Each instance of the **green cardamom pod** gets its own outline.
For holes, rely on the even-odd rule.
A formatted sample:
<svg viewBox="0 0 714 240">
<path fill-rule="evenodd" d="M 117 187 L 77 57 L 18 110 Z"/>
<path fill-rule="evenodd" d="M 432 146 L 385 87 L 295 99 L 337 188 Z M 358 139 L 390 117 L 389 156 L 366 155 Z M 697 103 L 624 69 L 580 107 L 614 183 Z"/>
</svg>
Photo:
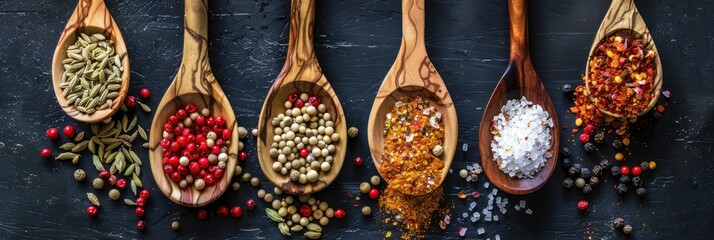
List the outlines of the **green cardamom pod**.
<svg viewBox="0 0 714 240">
<path fill-rule="evenodd" d="M 92 204 L 96 206 L 100 206 L 100 203 L 98 198 L 95 194 L 91 193 L 87 193 L 87 197 Z"/>
<path fill-rule="evenodd" d="M 299 225 L 295 225 L 289 229 L 294 232 L 299 232 L 303 230 L 303 226 Z"/>
<path fill-rule="evenodd" d="M 86 149 L 89 142 L 90 141 L 83 141 L 81 142 L 76 144 L 71 150 L 72 152 L 77 153 L 78 153 Z"/>
<path fill-rule="evenodd" d="M 75 144 L 71 142 L 67 142 L 69 143 L 62 144 L 59 148 L 66 151 L 70 151 L 73 147 L 74 149 Z"/>
<path fill-rule="evenodd" d="M 286 236 L 291 236 L 290 231 L 290 230 L 285 222 L 280 222 L 279 224 L 278 222 L 278 227 L 281 233 L 282 234 Z"/>
<path fill-rule="evenodd" d="M 80 155 L 76 155 L 72 160 L 72 164 L 76 165 L 78 163 L 80 159 Z"/>
<path fill-rule="evenodd" d="M 266 208 L 265 211 L 269 218 L 273 221 L 279 223 L 284 222 L 284 220 L 276 211 L 271 208 Z"/>
<path fill-rule="evenodd" d="M 97 171 L 104 171 L 105 169 L 100 159 L 97 155 L 93 155 L 93 163 Z"/>
<path fill-rule="evenodd" d="M 321 237 L 321 233 L 320 232 L 308 231 L 304 233 L 304 236 L 309 239 L 319 239 Z"/>
<path fill-rule="evenodd" d="M 321 232 L 322 230 L 322 228 L 317 224 L 313 223 L 309 223 L 306 227 L 309 231 Z"/>
<path fill-rule="evenodd" d="M 74 141 L 77 142 L 83 141 L 85 136 L 85 132 L 83 131 L 81 132 L 80 132 L 75 136 Z"/>
<path fill-rule="evenodd" d="M 65 152 L 60 154 L 54 159 L 59 160 L 72 160 L 75 156 L 79 155 L 78 154 L 70 152 Z"/>
</svg>

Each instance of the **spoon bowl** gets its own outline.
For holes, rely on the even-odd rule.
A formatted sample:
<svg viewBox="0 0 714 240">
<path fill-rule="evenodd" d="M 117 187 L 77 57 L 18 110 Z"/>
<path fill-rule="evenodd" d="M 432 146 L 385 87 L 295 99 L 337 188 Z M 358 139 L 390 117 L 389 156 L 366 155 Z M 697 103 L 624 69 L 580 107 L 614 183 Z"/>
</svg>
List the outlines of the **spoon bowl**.
<svg viewBox="0 0 714 240">
<path fill-rule="evenodd" d="M 52 63 L 52 69 L 53 85 L 57 100 L 64 111 L 71 117 L 79 121 L 89 123 L 94 123 L 99 122 L 110 117 L 118 110 L 128 91 L 130 81 L 129 77 L 130 75 L 129 60 L 125 43 L 120 31 L 117 25 L 106 6 L 103 0 L 79 0 L 78 4 L 70 18 L 61 35 L 54 53 Z M 98 110 L 91 114 L 86 114 L 77 110 L 74 105 L 69 105 L 67 99 L 63 96 L 63 92 L 60 86 L 65 70 L 62 62 L 67 58 L 67 48 L 76 42 L 79 33 L 91 34 L 100 33 L 113 41 L 116 54 L 121 58 L 122 65 L 124 69 L 121 76 L 122 82 L 118 91 L 119 95 L 114 99 L 112 105 L 106 109 Z"/>
<path fill-rule="evenodd" d="M 559 144 L 559 135 L 558 119 L 552 103 L 544 86 L 538 77 L 532 64 L 528 49 L 527 34 L 527 3 L 523 0 L 509 0 L 510 32 L 511 45 L 509 66 L 495 88 L 484 111 L 479 130 L 479 145 L 484 172 L 492 183 L 501 190 L 514 195 L 522 195 L 534 192 L 544 186 L 552 175 L 557 164 Z M 492 121 L 493 117 L 499 114 L 502 106 L 510 99 L 520 99 L 523 95 L 530 101 L 541 106 L 548 113 L 554 124 L 551 130 L 551 147 L 549 151 L 553 156 L 546 161 L 544 167 L 531 178 L 524 178 L 510 177 L 500 169 L 497 163 L 493 161 L 493 153 L 490 146 L 494 136 L 491 132 Z"/>
<path fill-rule="evenodd" d="M 390 112 L 397 101 L 406 101 L 416 96 L 420 96 L 430 100 L 431 104 L 442 114 L 445 134 L 443 144 L 444 152 L 441 158 L 444 163 L 438 183 L 429 192 L 439 186 L 443 181 L 451 165 L 455 151 L 458 137 L 458 124 L 456 111 L 453 102 L 443 81 L 428 57 L 424 42 L 425 0 L 402 0 L 402 27 L 403 35 L 400 50 L 394 63 L 381 85 L 371 109 L 368 126 L 368 136 L 370 151 L 374 164 L 383 177 L 380 168 L 383 162 L 384 144 L 384 125 L 386 114 Z M 416 195 L 411 192 L 401 192 L 408 195 Z"/>
<path fill-rule="evenodd" d="M 185 16 L 183 58 L 176 77 L 162 98 L 152 122 L 149 144 L 150 148 L 150 163 L 153 177 L 161 191 L 172 201 L 182 206 L 195 207 L 203 206 L 216 200 L 226 189 L 232 178 L 237 163 L 238 141 L 238 133 L 237 120 L 227 98 L 217 82 L 211 70 L 208 57 L 207 24 L 207 0 L 185 0 Z M 228 158 L 223 177 L 217 180 L 214 185 L 207 185 L 203 190 L 198 190 L 190 183 L 188 187 L 181 189 L 177 183 L 172 181 L 169 175 L 164 173 L 162 161 L 163 157 L 162 148 L 159 144 L 163 135 L 163 126 L 167 121 L 168 117 L 175 114 L 177 110 L 187 105 L 189 103 L 194 103 L 199 111 L 204 108 L 208 108 L 213 116 L 223 116 L 226 120 L 226 126 L 232 131 L 230 143 L 228 145 Z"/>
<path fill-rule="evenodd" d="M 345 119 L 342 106 L 334 91 L 321 70 L 314 51 L 313 40 L 313 29 L 315 5 L 315 0 L 292 0 L 291 5 L 290 33 L 286 61 L 284 67 L 269 91 L 262 108 L 258 126 L 259 131 L 257 143 L 258 154 L 261 170 L 269 181 L 286 193 L 296 195 L 310 194 L 322 190 L 335 180 L 340 171 L 344 161 L 347 140 Z M 340 136 L 340 140 L 335 143 L 335 151 L 332 155 L 333 161 L 329 171 L 320 173 L 317 181 L 310 183 L 302 184 L 298 182 L 291 181 L 289 175 L 283 175 L 273 169 L 272 165 L 276 160 L 271 157 L 269 151 L 275 134 L 275 130 L 270 121 L 279 114 L 285 113 L 284 104 L 287 100 L 289 95 L 294 93 L 306 93 L 312 96 L 317 96 L 333 117 L 335 133 Z"/>
<path fill-rule="evenodd" d="M 655 106 L 660 95 L 663 81 L 663 76 L 661 62 L 659 54 L 652 36 L 636 6 L 633 0 L 613 0 L 596 34 L 590 50 L 590 55 L 586 64 L 585 78 L 586 90 L 589 93 L 590 85 L 589 75 L 590 69 L 590 61 L 596 49 L 602 40 L 609 36 L 619 32 L 624 32 L 641 39 L 645 49 L 650 49 L 655 52 L 655 56 L 654 60 L 657 67 L 654 82 L 654 86 L 651 94 L 653 96 L 648 105 L 644 110 L 635 115 L 627 116 L 611 112 L 597 104 L 593 104 L 604 114 L 616 118 L 635 118 L 643 115 L 648 112 Z M 590 102 L 595 102 L 592 94 L 589 94 Z"/>
</svg>

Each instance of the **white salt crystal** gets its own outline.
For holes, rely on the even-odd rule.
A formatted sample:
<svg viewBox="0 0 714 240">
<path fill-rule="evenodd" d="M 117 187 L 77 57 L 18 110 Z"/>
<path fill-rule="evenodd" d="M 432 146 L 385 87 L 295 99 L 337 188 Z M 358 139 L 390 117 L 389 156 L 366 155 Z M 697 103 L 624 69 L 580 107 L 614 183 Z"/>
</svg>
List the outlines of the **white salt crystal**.
<svg viewBox="0 0 714 240">
<path fill-rule="evenodd" d="M 527 209 L 525 212 L 528 214 L 532 214 L 534 212 L 530 209 Z"/>
<path fill-rule="evenodd" d="M 475 202 L 471 202 L 469 206 L 469 211 L 471 211 L 476 207 L 477 203 Z"/>
<path fill-rule="evenodd" d="M 507 211 L 505 208 L 500 208 L 500 212 L 505 215 Z"/>
<path fill-rule="evenodd" d="M 492 216 L 488 215 L 486 215 L 484 219 L 486 222 L 491 222 L 492 220 Z"/>
<path fill-rule="evenodd" d="M 489 188 L 490 184 L 487 182 L 485 182 L 483 186 L 485 187 L 483 188 Z"/>
<path fill-rule="evenodd" d="M 520 208 L 525 208 L 526 204 L 526 201 L 524 200 L 520 200 L 519 204 Z"/>
<path fill-rule="evenodd" d="M 466 212 L 465 211 L 462 215 L 463 218 L 467 218 L 468 217 L 468 213 Z"/>
<path fill-rule="evenodd" d="M 477 229 L 478 236 L 479 235 L 483 235 L 485 233 L 485 229 L 484 228 L 481 228 Z"/>
<path fill-rule="evenodd" d="M 493 209 L 493 205 L 491 205 L 487 206 L 487 208 L 488 210 L 492 210 Z"/>
<path fill-rule="evenodd" d="M 480 217 L 480 216 L 479 212 L 475 212 L 471 215 L 475 217 Z"/>
<path fill-rule="evenodd" d="M 484 208 L 483 210 L 482 208 L 482 213 L 485 214 L 489 213 L 488 212 L 488 209 Z"/>
<path fill-rule="evenodd" d="M 465 142 L 462 146 L 462 150 L 463 152 L 467 152 L 468 150 L 468 144 L 466 143 Z"/>
<path fill-rule="evenodd" d="M 495 235 L 495 240 L 500 240 L 500 235 L 496 234 L 498 235 Z"/>
<path fill-rule="evenodd" d="M 518 211 L 521 209 L 520 206 L 516 205 L 515 204 L 514 208 L 517 212 Z"/>
<path fill-rule="evenodd" d="M 492 189 L 492 193 L 493 195 L 497 195 L 498 191 L 498 190 L 499 189 L 496 188 Z"/>
<path fill-rule="evenodd" d="M 495 215 L 492 217 L 493 221 L 499 221 L 499 216 L 497 215 Z"/>
<path fill-rule="evenodd" d="M 470 219 L 472 223 L 478 221 L 479 219 L 475 217 L 471 217 Z"/>
<path fill-rule="evenodd" d="M 502 202 L 502 198 L 501 197 L 497 197 L 496 199 L 496 203 L 499 204 Z"/>
</svg>

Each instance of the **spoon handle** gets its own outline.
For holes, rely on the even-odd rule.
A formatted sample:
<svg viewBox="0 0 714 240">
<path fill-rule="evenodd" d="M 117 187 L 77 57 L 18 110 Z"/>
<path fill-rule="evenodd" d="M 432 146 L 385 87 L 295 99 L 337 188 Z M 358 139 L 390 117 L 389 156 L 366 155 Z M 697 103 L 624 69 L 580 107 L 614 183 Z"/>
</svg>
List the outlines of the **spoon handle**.
<svg viewBox="0 0 714 240">
<path fill-rule="evenodd" d="M 204 94 L 208 94 L 213 92 L 212 85 L 215 84 L 215 78 L 212 73 L 208 57 L 208 44 L 207 37 L 208 31 L 207 27 L 208 15 L 208 4 L 207 0 L 185 0 L 184 32 L 183 55 L 180 67 L 176 77 L 177 93 L 187 93 L 199 91 Z"/>
<path fill-rule="evenodd" d="M 405 52 L 408 57 L 413 52 L 423 53 L 426 56 L 425 41 L 425 0 L 402 0 L 402 41 L 401 50 Z"/>
<path fill-rule="evenodd" d="M 291 0 L 290 33 L 288 43 L 287 56 L 283 69 L 278 77 L 283 83 L 290 82 L 297 80 L 301 80 L 316 83 L 321 79 L 323 75 L 315 54 L 314 49 L 313 40 L 314 32 L 315 0 Z"/>
<path fill-rule="evenodd" d="M 508 4 L 510 25 L 510 58 L 513 62 L 514 59 L 525 59 L 529 57 L 527 16 L 527 2 L 524 0 L 509 0 Z"/>
</svg>

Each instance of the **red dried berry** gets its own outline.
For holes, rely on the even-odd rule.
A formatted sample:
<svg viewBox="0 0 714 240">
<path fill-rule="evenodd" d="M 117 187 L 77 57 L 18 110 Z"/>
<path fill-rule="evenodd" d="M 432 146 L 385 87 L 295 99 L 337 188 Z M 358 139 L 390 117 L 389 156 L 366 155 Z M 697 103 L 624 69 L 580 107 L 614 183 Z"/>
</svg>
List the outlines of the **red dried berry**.
<svg viewBox="0 0 714 240">
<path fill-rule="evenodd" d="M 197 216 L 198 220 L 202 220 L 207 218 L 207 211 L 203 209 L 202 209 L 198 211 Z"/>
<path fill-rule="evenodd" d="M 593 133 L 595 128 L 594 127 L 592 124 L 587 124 L 585 127 L 583 132 L 589 135 L 593 135 L 591 134 Z"/>
<path fill-rule="evenodd" d="M 136 98 L 135 97 L 130 95 L 126 97 L 125 104 L 128 108 L 134 108 L 136 106 L 137 102 Z"/>
<path fill-rule="evenodd" d="M 145 215 L 145 211 L 143 207 L 136 207 L 135 210 L 135 214 L 139 217 L 143 217 Z"/>
<path fill-rule="evenodd" d="M 125 189 L 127 186 L 127 182 L 126 180 L 122 178 L 123 179 L 118 179 L 116 183 L 117 188 L 121 189 Z"/>
<path fill-rule="evenodd" d="M 297 99 L 294 103 L 295 107 L 300 108 L 302 108 L 304 105 L 304 101 L 300 99 Z"/>
<path fill-rule="evenodd" d="M 231 214 L 234 218 L 238 218 L 242 216 L 243 212 L 242 208 L 239 206 L 236 206 L 232 207 L 230 212 Z"/>
<path fill-rule="evenodd" d="M 639 176 L 642 172 L 642 170 L 640 166 L 635 166 L 630 170 L 632 170 L 632 174 L 635 176 Z"/>
<path fill-rule="evenodd" d="M 141 197 L 138 197 L 135 202 L 137 206 L 142 207 L 144 207 L 146 202 L 146 199 Z"/>
<path fill-rule="evenodd" d="M 148 99 L 150 96 L 150 90 L 147 88 L 143 88 L 140 90 L 140 94 L 141 98 L 146 99 Z"/>
<path fill-rule="evenodd" d="M 300 157 L 305 158 L 308 156 L 309 152 L 307 148 L 302 148 L 304 149 L 300 149 L 299 153 Z"/>
<path fill-rule="evenodd" d="M 95 217 L 98 213 L 98 209 L 94 206 L 93 205 L 88 207 L 87 207 L 86 211 L 88 216 L 93 217 Z"/>
<path fill-rule="evenodd" d="M 166 164 L 163 166 L 163 170 L 165 174 L 172 174 L 174 170 L 174 167 L 170 164 Z"/>
<path fill-rule="evenodd" d="M 196 105 L 192 103 L 188 103 L 185 107 L 185 109 L 188 113 L 192 113 L 197 111 L 197 107 Z"/>
<path fill-rule="evenodd" d="M 111 173 L 107 170 L 102 170 L 99 174 L 98 176 L 99 178 L 108 179 L 111 175 Z"/>
<path fill-rule="evenodd" d="M 187 116 L 187 112 L 183 109 L 178 109 L 180 110 L 177 110 L 176 115 L 180 121 L 181 120 L 182 120 L 186 118 Z"/>
<path fill-rule="evenodd" d="M 589 203 L 585 200 L 580 200 L 577 204 L 577 209 L 581 211 L 586 211 L 588 208 Z"/>
<path fill-rule="evenodd" d="M 220 206 L 217 210 L 216 212 L 217 214 L 218 215 L 225 218 L 226 217 L 228 217 L 229 213 L 229 211 L 227 207 L 225 206 Z"/>
<path fill-rule="evenodd" d="M 297 93 L 294 93 L 288 96 L 288 101 L 293 104 L 299 99 L 299 97 Z"/>
<path fill-rule="evenodd" d="M 229 140 L 232 134 L 232 131 L 229 129 L 223 129 L 222 133 L 221 135 L 222 139 L 226 139 Z"/>
<path fill-rule="evenodd" d="M 320 102 L 319 98 L 315 96 L 312 96 L 308 98 L 308 101 L 309 105 L 316 107 L 318 107 L 320 103 Z"/>
<path fill-rule="evenodd" d="M 587 143 L 589 140 L 590 136 L 586 133 L 582 133 L 579 137 L 579 139 L 581 142 L 582 143 Z"/>
<path fill-rule="evenodd" d="M 356 157 L 354 160 L 354 165 L 359 166 L 361 166 L 363 163 L 363 159 L 360 157 Z"/>
<path fill-rule="evenodd" d="M 203 178 L 205 182 L 207 185 L 211 185 L 215 184 L 215 176 L 212 174 L 206 174 Z"/>
<path fill-rule="evenodd" d="M 51 158 L 52 155 L 52 151 L 48 148 L 43 148 L 41 151 L 41 157 L 48 159 Z"/>
<path fill-rule="evenodd" d="M 51 140 L 55 140 L 59 138 L 59 132 L 57 128 L 50 128 L 46 130 L 46 134 L 47 138 Z"/>
<path fill-rule="evenodd" d="M 252 199 L 248 199 L 246 202 L 246 206 L 247 210 L 252 211 L 256 206 L 256 202 Z"/>
<path fill-rule="evenodd" d="M 369 197 L 372 199 L 378 199 L 380 194 L 379 190 L 378 190 L 375 188 L 371 188 L 369 192 Z"/>
<path fill-rule="evenodd" d="M 146 189 L 144 189 L 140 191 L 139 196 L 145 199 L 148 199 L 150 196 L 150 192 Z"/>
<path fill-rule="evenodd" d="M 143 220 L 139 220 L 137 223 L 137 229 L 140 230 L 144 230 L 145 228 L 145 222 Z"/>
<path fill-rule="evenodd" d="M 312 210 L 310 206 L 306 204 L 305 204 L 300 207 L 300 213 L 303 217 L 307 217 L 312 216 Z"/>
<path fill-rule="evenodd" d="M 117 181 L 117 177 L 114 175 L 110 175 L 107 180 L 108 184 L 112 186 L 115 186 Z"/>
<path fill-rule="evenodd" d="M 215 118 L 215 125 L 220 126 L 220 127 L 225 126 L 226 122 L 225 118 L 223 116 L 219 116 Z"/>
<path fill-rule="evenodd" d="M 622 166 L 620 170 L 621 175 L 629 175 L 630 171 L 629 167 L 625 166 Z"/>
<path fill-rule="evenodd" d="M 64 127 L 63 131 L 64 135 L 68 138 L 72 138 L 74 137 L 76 132 L 74 127 L 70 125 L 68 125 Z"/>
<path fill-rule="evenodd" d="M 338 219 L 341 219 L 345 217 L 346 216 L 346 212 L 342 209 L 341 208 L 337 208 L 334 212 L 334 216 Z"/>
<path fill-rule="evenodd" d="M 244 151 L 240 151 L 239 154 L 239 160 L 244 161 L 246 160 L 248 156 L 247 152 L 243 150 Z"/>
</svg>

